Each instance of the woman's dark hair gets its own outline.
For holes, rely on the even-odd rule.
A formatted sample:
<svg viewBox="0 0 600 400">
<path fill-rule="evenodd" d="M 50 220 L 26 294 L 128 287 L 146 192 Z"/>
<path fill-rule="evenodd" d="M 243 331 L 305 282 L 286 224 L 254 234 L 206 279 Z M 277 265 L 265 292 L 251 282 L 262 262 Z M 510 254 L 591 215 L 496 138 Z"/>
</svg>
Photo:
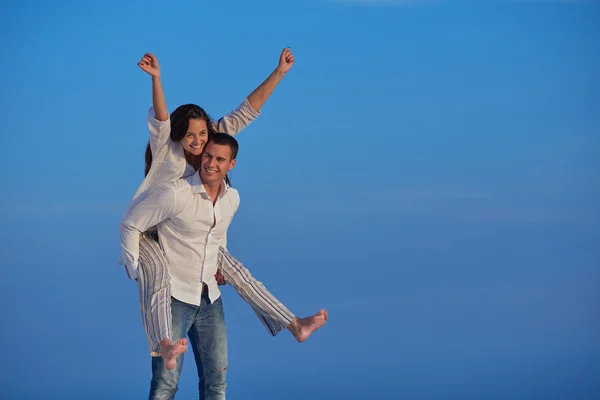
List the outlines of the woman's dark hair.
<svg viewBox="0 0 600 400">
<path fill-rule="evenodd" d="M 207 114 L 205 110 L 198 106 L 193 104 L 187 104 L 179 107 L 170 115 L 171 127 L 170 135 L 173 142 L 180 142 L 186 134 L 189 127 L 189 119 L 201 119 L 205 121 L 207 126 L 209 137 L 215 132 L 212 126 L 212 122 L 211 117 Z"/>
<path fill-rule="evenodd" d="M 171 129 L 170 136 L 171 140 L 176 143 L 180 142 L 186 134 L 189 127 L 189 119 L 201 119 L 205 121 L 208 129 L 208 140 L 216 133 L 213 127 L 212 121 L 208 113 L 200 107 L 194 104 L 186 104 L 179 107 L 171 113 L 170 118 Z M 145 176 L 147 176 L 152 164 L 152 154 L 149 141 L 145 152 Z"/>
<path fill-rule="evenodd" d="M 145 167 L 144 176 L 147 176 L 149 172 L 150 168 L 152 164 L 152 153 L 150 145 L 150 142 L 148 142 L 146 147 L 145 154 Z"/>
</svg>

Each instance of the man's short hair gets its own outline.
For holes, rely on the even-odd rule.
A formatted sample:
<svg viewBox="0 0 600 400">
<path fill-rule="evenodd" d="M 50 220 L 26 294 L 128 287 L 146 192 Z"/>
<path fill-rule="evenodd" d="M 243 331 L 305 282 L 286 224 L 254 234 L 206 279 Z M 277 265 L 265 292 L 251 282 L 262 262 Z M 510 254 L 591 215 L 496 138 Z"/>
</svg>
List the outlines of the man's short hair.
<svg viewBox="0 0 600 400">
<path fill-rule="evenodd" d="M 208 140 L 207 145 L 212 142 L 212 143 L 220 145 L 225 145 L 230 147 L 232 156 L 231 159 L 234 160 L 236 159 L 239 148 L 238 141 L 232 136 L 226 133 L 214 133 Z"/>
</svg>

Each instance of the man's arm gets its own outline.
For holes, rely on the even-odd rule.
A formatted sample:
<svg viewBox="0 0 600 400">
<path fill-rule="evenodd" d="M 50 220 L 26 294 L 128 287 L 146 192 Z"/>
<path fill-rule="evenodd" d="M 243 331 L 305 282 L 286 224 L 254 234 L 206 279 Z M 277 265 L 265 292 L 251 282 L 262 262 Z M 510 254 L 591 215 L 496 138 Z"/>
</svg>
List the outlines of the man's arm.
<svg viewBox="0 0 600 400">
<path fill-rule="evenodd" d="M 120 233 L 122 253 L 122 259 L 128 274 L 131 279 L 136 279 L 139 255 L 139 245 L 140 235 L 149 228 L 158 224 L 175 215 L 178 211 L 177 196 L 171 185 L 167 185 L 157 190 L 151 195 L 134 206 L 126 215 L 120 225 Z"/>
<path fill-rule="evenodd" d="M 294 57 L 289 48 L 285 48 L 281 53 L 278 66 L 265 81 L 254 90 L 244 101 L 240 106 L 214 123 L 214 128 L 219 132 L 227 133 L 233 136 L 239 133 L 260 115 L 260 110 L 281 80 L 291 68 L 294 62 Z"/>
<path fill-rule="evenodd" d="M 234 216 L 239 207 L 240 201 L 239 192 L 235 191 L 232 198 L 232 206 L 234 210 L 233 212 Z M 216 280 L 218 285 L 224 285 L 227 283 L 220 269 L 218 269 L 215 275 Z M 227 250 L 227 230 L 221 240 L 219 246 Z"/>
</svg>

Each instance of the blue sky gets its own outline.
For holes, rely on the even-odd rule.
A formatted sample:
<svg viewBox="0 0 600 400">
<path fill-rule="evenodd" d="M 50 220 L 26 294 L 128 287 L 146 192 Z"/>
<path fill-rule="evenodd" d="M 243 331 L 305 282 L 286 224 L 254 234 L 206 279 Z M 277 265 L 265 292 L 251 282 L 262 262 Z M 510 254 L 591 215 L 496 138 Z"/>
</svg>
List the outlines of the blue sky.
<svg viewBox="0 0 600 400">
<path fill-rule="evenodd" d="M 233 108 L 274 69 L 282 47 L 291 46 L 297 62 L 265 106 L 261 117 L 239 136 L 240 152 L 232 181 L 241 194 L 241 206 L 230 229 L 229 249 L 298 316 L 310 315 L 325 306 L 330 312 L 330 322 L 305 344 L 297 344 L 287 332 L 272 339 L 231 288 L 224 289 L 229 345 L 228 399 L 591 399 L 600 397 L 600 247 L 600 156 L 600 4 L 595 1 L 340 1 L 84 2 L 54 0 L 4 3 L 1 14 L 0 105 L 4 111 L 0 172 L 5 188 L 0 196 L 2 268 L 0 298 L 4 313 L 0 396 L 4 399 L 136 399 L 146 397 L 151 369 L 138 309 L 136 288 L 119 265 L 118 223 L 142 176 L 151 81 L 135 64 L 147 50 L 159 57 L 169 109 L 193 101 L 217 117 Z M 197 389 L 192 357 L 187 357 L 178 398 L 194 398 Z"/>
</svg>

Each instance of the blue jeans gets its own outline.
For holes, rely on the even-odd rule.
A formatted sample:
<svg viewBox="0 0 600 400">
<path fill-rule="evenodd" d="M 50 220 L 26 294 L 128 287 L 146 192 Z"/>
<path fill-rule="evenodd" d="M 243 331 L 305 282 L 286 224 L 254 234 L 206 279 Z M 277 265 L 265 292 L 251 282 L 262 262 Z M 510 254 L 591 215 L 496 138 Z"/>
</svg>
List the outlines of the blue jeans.
<svg viewBox="0 0 600 400">
<path fill-rule="evenodd" d="M 212 305 L 207 295 L 202 295 L 200 306 L 191 305 L 171 298 L 173 343 L 187 335 L 193 351 L 197 367 L 199 380 L 199 400 L 224 400 L 226 387 L 227 353 L 227 342 L 223 308 L 221 296 Z M 162 357 L 152 357 L 152 379 L 149 400 L 170 400 L 174 398 L 178 388 L 178 383 L 183 363 L 184 353 L 177 358 L 177 366 L 171 370 L 166 370 Z"/>
</svg>

